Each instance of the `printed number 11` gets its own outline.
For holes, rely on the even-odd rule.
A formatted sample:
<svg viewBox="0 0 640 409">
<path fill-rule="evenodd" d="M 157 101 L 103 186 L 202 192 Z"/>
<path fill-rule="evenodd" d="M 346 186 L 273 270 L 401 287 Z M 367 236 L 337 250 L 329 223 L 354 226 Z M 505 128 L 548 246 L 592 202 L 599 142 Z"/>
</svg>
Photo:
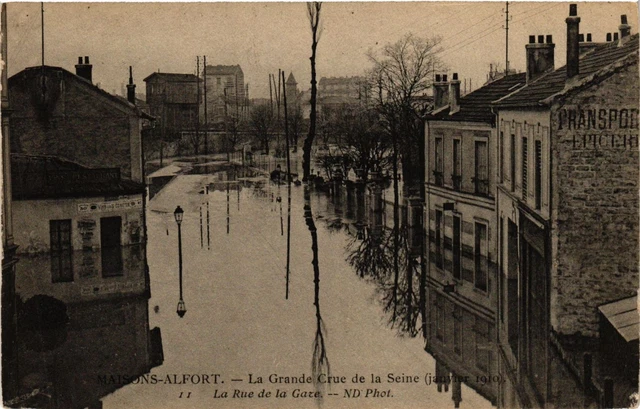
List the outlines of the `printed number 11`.
<svg viewBox="0 0 640 409">
<path fill-rule="evenodd" d="M 190 398 L 191 392 L 187 392 L 185 396 L 185 393 L 184 392 L 180 392 L 179 398 Z"/>
</svg>

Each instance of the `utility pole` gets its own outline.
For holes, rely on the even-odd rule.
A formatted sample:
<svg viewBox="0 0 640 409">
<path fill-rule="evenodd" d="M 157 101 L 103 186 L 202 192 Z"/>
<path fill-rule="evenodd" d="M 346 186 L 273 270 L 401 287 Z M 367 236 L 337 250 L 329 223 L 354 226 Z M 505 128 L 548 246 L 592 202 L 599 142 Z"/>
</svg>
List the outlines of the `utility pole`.
<svg viewBox="0 0 640 409">
<path fill-rule="evenodd" d="M 229 143 L 228 129 L 227 125 L 228 121 L 227 94 L 227 89 L 226 86 L 223 90 L 224 96 L 224 130 L 225 138 Z M 230 154 L 228 146 L 227 147 L 227 161 L 230 162 Z"/>
<path fill-rule="evenodd" d="M 45 53 L 44 20 L 44 2 L 41 2 L 41 45 L 42 77 L 41 81 L 42 81 L 41 87 L 42 95 L 44 101 L 46 93 L 45 72 Z"/>
<path fill-rule="evenodd" d="M 204 150 L 204 154 L 208 156 L 208 133 L 209 127 L 207 114 L 207 83 L 206 66 L 207 68 L 206 59 L 206 55 L 202 58 L 204 59 L 203 64 L 204 89 L 204 117 L 205 127 Z"/>
<path fill-rule="evenodd" d="M 273 107 L 272 82 L 272 74 L 269 74 L 269 81 L 270 99 L 270 114 L 273 115 Z"/>
<path fill-rule="evenodd" d="M 198 144 L 199 146 L 199 136 L 200 114 L 200 85 L 199 87 L 200 79 L 199 77 L 200 73 L 199 56 L 197 56 L 197 73 L 196 75 L 197 79 L 196 83 L 197 87 L 197 106 L 196 119 L 194 147 L 194 154 L 196 155 L 198 154 L 197 149 Z"/>
<path fill-rule="evenodd" d="M 505 45 L 505 75 L 509 75 L 509 53 L 508 55 L 509 49 L 509 23 L 510 19 L 509 14 L 509 3 L 510 2 L 506 1 L 505 14 L 505 27 L 504 25 L 506 38 Z"/>
</svg>

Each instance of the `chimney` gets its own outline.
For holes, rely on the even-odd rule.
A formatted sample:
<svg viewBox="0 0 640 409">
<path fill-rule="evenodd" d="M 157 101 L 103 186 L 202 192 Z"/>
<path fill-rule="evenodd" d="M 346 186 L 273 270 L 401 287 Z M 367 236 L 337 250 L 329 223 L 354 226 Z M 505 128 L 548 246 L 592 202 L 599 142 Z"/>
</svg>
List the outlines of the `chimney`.
<svg viewBox="0 0 640 409">
<path fill-rule="evenodd" d="M 621 23 L 619 27 L 620 37 L 623 39 L 629 36 L 630 35 L 631 27 L 628 23 L 627 20 L 627 16 L 625 15 L 621 15 Z"/>
<path fill-rule="evenodd" d="M 440 74 L 436 74 L 436 77 L 433 86 L 434 106 L 434 110 L 441 108 L 447 104 L 448 100 L 448 90 L 447 75 L 445 74 L 441 76 Z"/>
<path fill-rule="evenodd" d="M 453 77 L 450 83 L 449 100 L 450 111 L 450 115 L 458 112 L 460 108 L 459 104 L 460 96 L 460 82 L 458 78 L 458 74 L 453 72 Z"/>
<path fill-rule="evenodd" d="M 79 64 L 75 65 L 76 71 L 76 75 L 85 79 L 92 83 L 92 66 L 89 62 L 89 57 L 85 55 L 84 60 L 84 64 L 82 57 L 78 57 L 78 63 Z"/>
<path fill-rule="evenodd" d="M 555 46 L 551 35 L 547 35 L 545 40 L 545 36 L 541 35 L 538 36 L 538 43 L 535 42 L 536 37 L 530 34 L 529 38 L 529 42 L 526 46 L 527 82 L 529 82 L 537 78 L 543 74 L 554 69 L 554 52 Z"/>
<path fill-rule="evenodd" d="M 132 70 L 132 66 L 130 66 L 129 69 L 130 76 L 129 77 L 129 82 L 127 86 L 127 97 L 128 101 L 134 105 L 136 105 L 135 92 L 136 85 L 133 83 Z"/>
<path fill-rule="evenodd" d="M 579 52 L 580 56 L 586 54 L 595 48 L 600 44 L 593 42 L 592 41 L 592 34 L 587 32 L 586 37 L 586 42 L 583 34 L 580 34 Z"/>
<path fill-rule="evenodd" d="M 577 4 L 570 4 L 570 8 L 569 17 L 566 18 L 567 32 L 567 45 L 566 70 L 567 80 L 579 74 L 579 29 L 580 17 L 577 16 Z"/>
</svg>

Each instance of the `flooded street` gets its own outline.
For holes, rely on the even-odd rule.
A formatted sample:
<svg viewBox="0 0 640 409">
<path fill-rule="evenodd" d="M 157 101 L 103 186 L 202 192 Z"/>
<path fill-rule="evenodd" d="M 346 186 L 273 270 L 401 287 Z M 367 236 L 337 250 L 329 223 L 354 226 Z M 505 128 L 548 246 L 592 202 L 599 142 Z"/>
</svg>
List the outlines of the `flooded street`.
<svg viewBox="0 0 640 409">
<path fill-rule="evenodd" d="M 209 383 L 192 376 L 186 385 L 137 383 L 123 387 L 102 400 L 105 408 L 216 407 L 255 407 L 257 395 L 264 389 L 271 392 L 270 403 L 283 407 L 446 407 L 454 404 L 450 393 L 438 393 L 436 384 L 425 385 L 425 376 L 436 372 L 435 361 L 424 349 L 424 338 L 418 334 L 420 319 L 413 319 L 414 328 L 407 328 L 400 313 L 407 305 L 391 274 L 386 288 L 365 271 L 364 264 L 370 261 L 369 272 L 383 268 L 361 254 L 363 242 L 382 240 L 391 229 L 381 217 L 377 226 L 366 224 L 365 212 L 369 203 L 344 192 L 338 197 L 312 190 L 305 210 L 304 186 L 291 186 L 290 270 L 287 296 L 287 186 L 274 184 L 263 177 L 241 177 L 242 169 L 233 168 L 209 174 L 178 175 L 158 193 L 148 205 L 148 255 L 150 274 L 149 327 L 161 328 L 164 363 L 152 369 L 150 376 L 165 380 L 177 374 L 210 374 Z M 182 224 L 183 268 L 183 295 L 187 312 L 181 320 L 176 313 L 179 292 L 177 227 L 172 211 L 179 205 L 185 210 Z M 462 407 L 486 407 L 492 405 L 471 389 L 462 385 Z M 361 389 L 362 397 L 345 399 L 345 389 Z M 295 378 L 302 381 L 319 380 L 324 381 L 298 384 L 284 383 Z M 351 382 L 356 375 L 365 377 L 365 384 Z M 371 375 L 380 377 L 381 384 L 371 384 Z M 286 398 L 275 398 L 276 390 L 286 393 Z M 390 376 L 405 383 L 389 383 Z M 253 398 L 238 397 L 252 392 Z M 318 393 L 319 398 L 301 397 Z"/>
</svg>

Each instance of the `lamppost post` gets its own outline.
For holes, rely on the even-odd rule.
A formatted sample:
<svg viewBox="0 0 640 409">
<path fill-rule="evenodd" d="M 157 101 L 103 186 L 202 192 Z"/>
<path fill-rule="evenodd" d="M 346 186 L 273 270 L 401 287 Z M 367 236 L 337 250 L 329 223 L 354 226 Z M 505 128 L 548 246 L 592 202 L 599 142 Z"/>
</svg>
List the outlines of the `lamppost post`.
<svg viewBox="0 0 640 409">
<path fill-rule="evenodd" d="M 181 225 L 183 218 L 183 214 L 184 212 L 180 206 L 177 206 L 174 212 L 174 216 L 178 227 L 178 239 L 179 261 L 179 301 L 177 307 L 177 313 L 180 318 L 184 317 L 186 311 L 186 307 L 183 298 L 183 284 L 182 251 L 181 229 Z"/>
</svg>

